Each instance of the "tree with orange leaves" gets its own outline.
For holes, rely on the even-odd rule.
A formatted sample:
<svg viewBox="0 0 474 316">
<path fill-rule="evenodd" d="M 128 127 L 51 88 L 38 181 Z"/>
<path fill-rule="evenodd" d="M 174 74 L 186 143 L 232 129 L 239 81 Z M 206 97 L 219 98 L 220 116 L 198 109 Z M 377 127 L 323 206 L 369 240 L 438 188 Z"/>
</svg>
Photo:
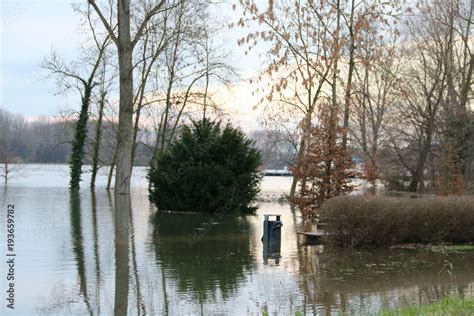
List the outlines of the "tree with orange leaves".
<svg viewBox="0 0 474 316">
<path fill-rule="evenodd" d="M 299 194 L 292 199 L 294 203 L 298 205 L 304 217 L 316 217 L 323 202 L 328 199 L 337 196 L 350 193 L 354 187 L 350 184 L 352 173 L 351 169 L 353 165 L 351 157 L 351 151 L 343 143 L 344 128 L 337 123 L 337 116 L 331 115 L 330 106 L 324 106 L 320 114 L 321 121 L 318 126 L 311 128 L 306 150 L 298 166 L 292 170 L 294 175 L 301 179 L 300 190 Z"/>
</svg>

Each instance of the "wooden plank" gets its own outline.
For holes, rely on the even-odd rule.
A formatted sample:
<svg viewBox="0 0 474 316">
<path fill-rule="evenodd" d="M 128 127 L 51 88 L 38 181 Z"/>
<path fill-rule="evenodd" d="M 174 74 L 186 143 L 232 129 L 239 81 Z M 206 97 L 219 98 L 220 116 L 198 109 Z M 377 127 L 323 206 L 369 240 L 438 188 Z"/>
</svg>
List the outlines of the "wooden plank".
<svg viewBox="0 0 474 316">
<path fill-rule="evenodd" d="M 317 223 L 317 226 L 326 227 L 332 224 L 328 223 L 325 223 L 321 222 L 322 223 Z"/>
<path fill-rule="evenodd" d="M 297 234 L 303 235 L 309 237 L 316 238 L 320 238 L 325 236 L 329 236 L 333 235 L 333 234 L 325 232 L 297 232 Z"/>
</svg>

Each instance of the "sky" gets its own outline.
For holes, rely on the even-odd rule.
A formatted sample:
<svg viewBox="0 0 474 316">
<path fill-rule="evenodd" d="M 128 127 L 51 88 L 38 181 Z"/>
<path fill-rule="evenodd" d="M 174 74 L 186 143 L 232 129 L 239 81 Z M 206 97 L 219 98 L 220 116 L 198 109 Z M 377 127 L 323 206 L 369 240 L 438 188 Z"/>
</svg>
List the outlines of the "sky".
<svg viewBox="0 0 474 316">
<path fill-rule="evenodd" d="M 46 73 L 41 69 L 40 65 L 43 59 L 51 54 L 53 49 L 59 53 L 64 60 L 74 60 L 78 55 L 78 45 L 87 38 L 79 30 L 79 18 L 72 8 L 72 4 L 79 1 L 63 0 L 0 0 L 1 15 L 0 84 L 1 107 L 11 112 L 22 115 L 31 120 L 44 116 L 52 116 L 57 115 L 60 109 L 77 107 L 79 102 L 70 96 L 58 95 L 54 79 L 46 79 Z M 248 129 L 256 128 L 257 114 L 252 109 L 256 99 L 249 97 L 253 88 L 247 84 L 241 82 L 231 91 L 225 92 L 228 99 L 229 112 L 235 111 L 234 119 Z M 233 52 L 235 65 L 243 77 L 247 77 L 251 74 L 258 72 L 258 60 L 257 55 L 245 57 L 243 48 L 237 46 L 236 42 L 241 33 L 232 30 L 222 35 L 228 37 L 229 50 Z M 231 9 L 232 2 L 228 2 L 217 9 L 219 15 L 231 19 L 235 18 L 237 13 Z"/>
</svg>

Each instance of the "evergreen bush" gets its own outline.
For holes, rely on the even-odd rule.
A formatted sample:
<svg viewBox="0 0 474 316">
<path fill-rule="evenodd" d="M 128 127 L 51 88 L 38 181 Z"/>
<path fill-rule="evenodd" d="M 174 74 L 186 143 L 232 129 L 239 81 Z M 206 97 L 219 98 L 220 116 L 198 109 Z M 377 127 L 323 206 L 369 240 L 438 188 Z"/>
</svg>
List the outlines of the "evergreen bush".
<svg viewBox="0 0 474 316">
<path fill-rule="evenodd" d="M 257 168 L 261 165 L 261 155 L 253 146 L 253 142 L 244 135 L 241 130 L 234 128 L 228 123 L 224 128 L 220 123 L 205 119 L 193 123 L 192 126 L 183 128 L 180 138 L 169 146 L 152 164 L 148 176 L 150 183 L 150 197 L 160 210 L 208 212 L 232 212 L 251 213 L 256 209 L 250 205 L 258 194 L 261 175 Z"/>
</svg>

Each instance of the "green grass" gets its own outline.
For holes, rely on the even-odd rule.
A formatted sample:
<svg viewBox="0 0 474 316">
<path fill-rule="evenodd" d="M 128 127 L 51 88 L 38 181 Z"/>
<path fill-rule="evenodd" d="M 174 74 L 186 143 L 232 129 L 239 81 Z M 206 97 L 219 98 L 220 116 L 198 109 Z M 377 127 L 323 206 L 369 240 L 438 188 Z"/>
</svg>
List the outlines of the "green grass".
<svg viewBox="0 0 474 316">
<path fill-rule="evenodd" d="M 432 246 L 428 248 L 430 250 L 436 252 L 444 253 L 461 252 L 465 252 L 474 251 L 474 245 L 470 244 L 462 244 L 458 245 L 446 245 Z"/>
<path fill-rule="evenodd" d="M 474 315 L 474 298 L 463 299 L 458 297 L 448 297 L 436 303 L 429 305 L 418 307 L 419 306 L 414 306 L 394 311 L 384 311 L 378 314 L 382 316 L 403 316 L 434 315 Z"/>
<path fill-rule="evenodd" d="M 373 315 L 380 316 L 469 316 L 474 315 L 474 297 L 465 299 L 458 297 L 446 297 L 438 302 L 429 305 L 421 306 L 412 306 L 397 310 L 391 311 L 383 311 Z M 261 316 L 271 316 L 267 311 L 263 311 Z M 295 316 L 301 316 L 304 314 L 298 311 L 295 314 Z M 339 315 L 346 315 L 345 312 Z"/>
<path fill-rule="evenodd" d="M 455 245 L 451 246 L 448 246 L 446 247 L 450 250 L 457 251 L 470 251 L 474 250 L 474 245 Z"/>
</svg>

